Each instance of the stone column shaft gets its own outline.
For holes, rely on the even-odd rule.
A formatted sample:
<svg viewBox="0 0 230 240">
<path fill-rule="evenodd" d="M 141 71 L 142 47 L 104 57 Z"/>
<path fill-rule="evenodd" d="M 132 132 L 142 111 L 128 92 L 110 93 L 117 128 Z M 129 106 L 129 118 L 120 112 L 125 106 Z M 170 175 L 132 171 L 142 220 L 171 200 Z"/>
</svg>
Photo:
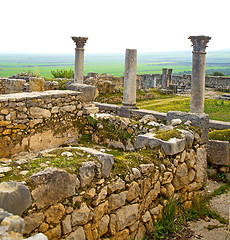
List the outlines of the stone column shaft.
<svg viewBox="0 0 230 240">
<path fill-rule="evenodd" d="M 163 68 L 162 71 L 161 86 L 162 89 L 166 89 L 167 85 L 167 68 Z"/>
<path fill-rule="evenodd" d="M 205 49 L 206 51 L 207 44 L 211 38 L 206 36 L 191 36 L 188 38 L 192 41 L 193 45 L 193 50 L 192 69 L 191 90 L 190 112 L 193 113 L 204 113 L 205 88 L 205 72 L 206 54 Z"/>
<path fill-rule="evenodd" d="M 172 73 L 173 69 L 168 69 L 168 77 L 167 86 L 169 86 L 169 84 L 172 84 Z"/>
<path fill-rule="evenodd" d="M 78 83 L 79 83 L 83 84 L 83 80 L 84 64 L 84 49 L 76 48 L 75 49 L 75 63 L 74 80 Z"/>
<path fill-rule="evenodd" d="M 82 37 L 72 37 L 73 41 L 76 43 L 75 54 L 75 65 L 74 80 L 75 82 L 83 84 L 83 80 L 84 64 L 84 46 L 88 38 Z"/>
<path fill-rule="evenodd" d="M 132 108 L 136 108 L 136 89 L 137 69 L 137 50 L 135 49 L 126 49 L 125 63 L 124 82 L 123 101 L 123 106 L 125 107 Z"/>
</svg>

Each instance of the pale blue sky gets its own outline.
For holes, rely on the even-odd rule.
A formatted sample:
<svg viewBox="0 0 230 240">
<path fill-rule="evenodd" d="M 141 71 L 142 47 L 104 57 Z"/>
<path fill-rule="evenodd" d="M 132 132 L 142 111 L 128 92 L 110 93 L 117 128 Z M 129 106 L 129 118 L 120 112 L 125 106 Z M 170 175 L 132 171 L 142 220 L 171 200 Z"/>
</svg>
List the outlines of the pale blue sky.
<svg viewBox="0 0 230 240">
<path fill-rule="evenodd" d="M 230 4 L 230 0 L 193 0 L 191 1 L 181 0 L 76 0 L 0 0 L 0 7 L 1 11 L 0 18 L 1 33 L 0 42 L 0 53 L 7 52 L 44 53 L 74 53 L 74 44 L 71 39 L 71 36 L 83 36 L 89 38 L 84 50 L 88 53 L 125 52 L 125 48 L 135 48 L 140 52 L 191 50 L 191 42 L 187 39 L 191 35 L 207 35 L 212 37 L 208 50 L 216 50 L 230 48 L 229 14 Z"/>
</svg>

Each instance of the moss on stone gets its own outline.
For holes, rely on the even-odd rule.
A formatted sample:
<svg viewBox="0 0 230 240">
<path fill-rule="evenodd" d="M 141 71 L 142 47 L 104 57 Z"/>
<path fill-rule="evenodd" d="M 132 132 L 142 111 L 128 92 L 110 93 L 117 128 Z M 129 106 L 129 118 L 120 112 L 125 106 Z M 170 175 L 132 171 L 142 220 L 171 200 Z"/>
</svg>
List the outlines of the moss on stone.
<svg viewBox="0 0 230 240">
<path fill-rule="evenodd" d="M 228 141 L 230 142 L 230 129 L 225 129 L 227 130 L 216 130 L 209 132 L 209 134 L 208 135 L 210 140 Z"/>
<path fill-rule="evenodd" d="M 137 167 L 141 164 L 146 164 L 153 163 L 158 165 L 159 163 L 158 157 L 159 149 L 153 149 L 155 150 L 148 148 L 144 149 L 138 150 L 134 152 L 127 152 L 119 151 L 114 157 L 114 165 L 112 170 L 112 174 L 122 176 L 120 177 L 125 177 L 127 173 L 131 171 L 131 169 Z"/>
<path fill-rule="evenodd" d="M 182 139 L 182 137 L 180 131 L 179 131 L 175 129 L 167 131 L 158 131 L 154 137 L 160 139 L 164 141 L 167 141 L 172 138 Z"/>
</svg>

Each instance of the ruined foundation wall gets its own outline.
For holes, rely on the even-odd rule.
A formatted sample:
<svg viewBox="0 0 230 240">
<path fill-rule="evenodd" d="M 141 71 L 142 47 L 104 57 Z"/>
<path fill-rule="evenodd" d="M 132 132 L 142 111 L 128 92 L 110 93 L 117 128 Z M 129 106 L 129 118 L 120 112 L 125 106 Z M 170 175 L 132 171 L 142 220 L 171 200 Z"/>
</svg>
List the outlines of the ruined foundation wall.
<svg viewBox="0 0 230 240">
<path fill-rule="evenodd" d="M 53 147 L 75 139 L 78 134 L 73 130 L 76 117 L 79 112 L 82 108 L 81 97 L 81 93 L 74 91 L 60 91 L 55 91 L 9 94 L 0 96 L 0 157 L 6 157 L 24 151 L 33 151 Z"/>
<path fill-rule="evenodd" d="M 230 90 L 230 77 L 224 77 L 210 76 L 206 76 L 205 79 L 205 87 L 208 87 L 213 88 L 216 90 L 227 92 L 229 92 Z M 187 74 L 183 75 L 173 75 L 173 83 L 177 84 L 180 86 L 184 85 L 191 86 L 191 75 Z"/>
<path fill-rule="evenodd" d="M 230 90 L 230 77 L 224 77 L 210 76 L 206 76 L 205 79 L 205 87 L 215 88 L 215 90 L 223 91 L 225 92 L 229 92 Z M 146 74 L 144 75 L 138 75 L 140 80 L 140 89 L 146 89 L 151 88 L 151 80 L 155 78 L 153 77 L 156 77 L 156 85 L 159 85 L 160 83 L 161 78 L 161 74 Z M 180 87 L 184 86 L 189 87 L 191 87 L 191 75 L 189 74 L 185 74 L 183 75 L 172 75 L 172 80 L 173 84 L 177 84 Z"/>
<path fill-rule="evenodd" d="M 35 185 L 32 195 L 34 199 L 33 207 L 29 210 L 24 218 L 25 222 L 25 232 L 28 234 L 39 232 L 43 232 L 50 239 L 83 239 L 94 240 L 104 238 L 113 239 L 143 239 L 146 231 L 153 231 L 153 224 L 161 217 L 164 206 L 169 198 L 173 196 L 178 197 L 183 206 L 188 209 L 192 205 L 192 200 L 197 194 L 202 192 L 202 188 L 205 182 L 206 176 L 206 149 L 201 145 L 197 144 L 173 156 L 160 155 L 159 164 L 143 164 L 131 169 L 126 175 L 122 174 L 107 178 L 102 178 L 96 162 L 85 162 L 79 170 L 79 174 L 69 174 L 57 169 L 48 169 L 33 176 L 31 178 Z M 49 199 L 46 195 L 47 189 L 57 190 L 56 182 L 60 183 L 59 184 L 57 193 L 53 195 L 49 194 Z M 45 182 L 49 177 L 49 183 Z M 75 188 L 70 191 L 71 186 Z"/>
</svg>

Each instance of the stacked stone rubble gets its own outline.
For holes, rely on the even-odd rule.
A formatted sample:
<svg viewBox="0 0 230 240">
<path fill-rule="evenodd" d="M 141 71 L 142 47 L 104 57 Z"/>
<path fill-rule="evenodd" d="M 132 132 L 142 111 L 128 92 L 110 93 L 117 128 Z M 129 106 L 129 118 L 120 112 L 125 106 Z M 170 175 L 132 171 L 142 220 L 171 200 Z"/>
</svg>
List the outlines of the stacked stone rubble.
<svg viewBox="0 0 230 240">
<path fill-rule="evenodd" d="M 129 173 L 122 177 L 112 175 L 103 178 L 99 170 L 102 167 L 96 162 L 84 162 L 80 168 L 78 175 L 69 173 L 55 168 L 49 168 L 30 177 L 34 187 L 31 193 L 34 201 L 33 207 L 27 212 L 24 219 L 25 223 L 25 228 L 24 233 L 29 234 L 40 232 L 47 236 L 50 239 L 87 239 L 94 240 L 102 238 L 117 239 L 142 239 L 147 231 L 153 231 L 153 225 L 161 216 L 164 207 L 168 198 L 174 196 L 178 197 L 185 208 L 191 207 L 193 197 L 197 195 L 202 188 L 206 180 L 206 152 L 204 147 L 198 143 L 198 136 L 195 141 L 194 138 L 186 138 L 187 144 L 177 153 L 173 155 L 161 155 L 159 164 L 141 164 L 137 167 L 131 168 Z"/>
</svg>

